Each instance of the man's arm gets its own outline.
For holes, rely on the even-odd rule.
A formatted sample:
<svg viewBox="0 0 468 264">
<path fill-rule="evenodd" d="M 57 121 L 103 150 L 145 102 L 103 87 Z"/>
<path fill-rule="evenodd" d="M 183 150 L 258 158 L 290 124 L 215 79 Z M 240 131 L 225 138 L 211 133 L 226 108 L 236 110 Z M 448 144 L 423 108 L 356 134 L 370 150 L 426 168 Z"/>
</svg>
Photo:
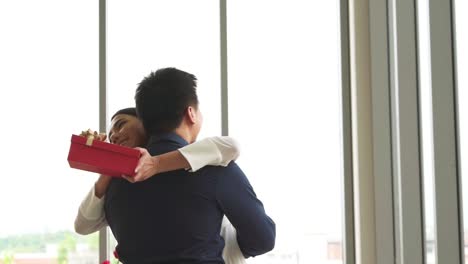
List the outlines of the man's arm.
<svg viewBox="0 0 468 264">
<path fill-rule="evenodd" d="M 239 247 L 245 257 L 255 256 L 266 253 L 274 248 L 276 232 L 274 222 L 265 212 L 262 202 L 257 198 L 255 193 L 247 178 L 240 168 L 233 162 L 226 168 L 220 168 L 220 172 L 224 175 L 219 176 L 216 192 L 217 199 L 220 206 L 229 220 L 236 229 Z"/>
</svg>

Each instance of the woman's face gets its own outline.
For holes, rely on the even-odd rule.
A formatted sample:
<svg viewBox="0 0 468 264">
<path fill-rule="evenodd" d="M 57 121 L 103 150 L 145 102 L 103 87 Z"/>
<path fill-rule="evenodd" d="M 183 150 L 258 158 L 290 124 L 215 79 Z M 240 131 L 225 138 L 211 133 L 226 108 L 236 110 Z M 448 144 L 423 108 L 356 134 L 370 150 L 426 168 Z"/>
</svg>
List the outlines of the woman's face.
<svg viewBox="0 0 468 264">
<path fill-rule="evenodd" d="M 141 121 L 136 117 L 131 115 L 123 114 L 119 114 L 114 117 L 111 121 L 111 127 L 109 133 L 109 139 L 111 143 L 133 148 L 134 147 L 143 147 L 146 145 L 147 137 Z"/>
</svg>

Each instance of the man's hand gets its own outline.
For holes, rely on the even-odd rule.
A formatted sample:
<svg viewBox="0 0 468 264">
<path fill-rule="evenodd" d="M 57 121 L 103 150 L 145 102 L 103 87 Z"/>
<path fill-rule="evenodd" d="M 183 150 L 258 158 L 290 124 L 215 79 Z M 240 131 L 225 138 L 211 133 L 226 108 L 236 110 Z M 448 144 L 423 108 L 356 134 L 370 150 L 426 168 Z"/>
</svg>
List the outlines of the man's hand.
<svg viewBox="0 0 468 264">
<path fill-rule="evenodd" d="M 135 176 L 131 177 L 125 175 L 121 176 L 130 182 L 137 182 L 145 180 L 158 173 L 159 158 L 158 156 L 152 157 L 148 152 L 146 149 L 137 147 L 141 154 L 138 164 L 135 170 Z"/>
</svg>

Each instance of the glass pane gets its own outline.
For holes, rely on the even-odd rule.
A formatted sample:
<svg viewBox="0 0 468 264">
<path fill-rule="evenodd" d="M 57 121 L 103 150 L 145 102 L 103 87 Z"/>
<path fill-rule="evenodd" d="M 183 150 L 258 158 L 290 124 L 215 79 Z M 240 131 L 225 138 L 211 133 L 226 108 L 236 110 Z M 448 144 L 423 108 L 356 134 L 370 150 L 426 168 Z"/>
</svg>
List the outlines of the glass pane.
<svg viewBox="0 0 468 264">
<path fill-rule="evenodd" d="M 198 91 L 199 99 L 204 118 L 203 128 L 199 138 L 221 134 L 220 91 L 219 5 L 217 1 L 172 0 L 168 1 L 138 0 L 136 1 L 108 1 L 108 70 L 109 106 L 110 116 L 119 109 L 134 105 L 134 94 L 138 83 L 152 71 L 166 67 L 175 67 L 194 74 L 198 77 Z"/>
<path fill-rule="evenodd" d="M 219 1 L 207 1 L 179 0 L 164 1 L 144 0 L 135 1 L 109 1 L 107 10 L 108 18 L 108 100 L 109 118 L 119 109 L 134 106 L 134 94 L 138 83 L 152 71 L 166 67 L 174 67 L 195 74 L 198 79 L 198 87 L 197 91 L 204 120 L 199 139 L 211 136 L 220 136 L 221 130 L 220 80 Z M 115 240 L 111 244 L 114 248 Z"/>
<path fill-rule="evenodd" d="M 421 117 L 422 131 L 422 144 L 424 195 L 425 228 L 426 250 L 426 263 L 431 264 L 436 263 L 435 254 L 435 238 L 434 189 L 434 173 L 433 169 L 434 165 L 433 148 L 432 106 L 431 87 L 431 57 L 430 52 L 429 19 L 429 1 L 425 0 L 418 0 L 418 16 L 419 64 Z"/>
<path fill-rule="evenodd" d="M 97 236 L 79 236 L 74 231 L 74 221 L 79 205 L 95 179 L 93 174 L 69 168 L 67 158 L 71 136 L 89 128 L 98 129 L 98 6 L 95 1 L 23 0 L 23 1 L 0 1 L 0 65 L 1 79 L 0 111 L 3 115 L 3 125 L 0 131 L 2 166 L 0 193 L 1 222 L 0 227 L 0 259 L 5 263 L 13 258 L 15 263 L 96 263 L 98 259 Z"/>
<path fill-rule="evenodd" d="M 259 198 L 263 201 L 268 214 L 273 218 L 277 226 L 277 237 L 275 249 L 266 255 L 247 260 L 251 263 L 307 263 L 334 264 L 343 262 L 342 241 L 342 206 L 341 115 L 340 41 L 339 36 L 339 10 L 338 1 L 236 1 L 228 2 L 228 47 L 230 135 L 239 140 L 242 150 L 238 163 L 249 178 Z"/>
<path fill-rule="evenodd" d="M 462 180 L 463 209 L 464 229 L 465 261 L 465 263 L 468 263 L 468 177 L 467 179 L 468 166 L 468 103 L 465 98 L 468 98 L 468 92 L 466 88 L 468 84 L 468 77 L 466 73 L 468 70 L 468 52 L 466 48 L 468 44 L 468 18 L 463 11 L 468 10 L 468 1 L 455 0 L 455 7 L 456 47 L 457 62 L 458 96 L 459 130 L 460 147 Z"/>
</svg>

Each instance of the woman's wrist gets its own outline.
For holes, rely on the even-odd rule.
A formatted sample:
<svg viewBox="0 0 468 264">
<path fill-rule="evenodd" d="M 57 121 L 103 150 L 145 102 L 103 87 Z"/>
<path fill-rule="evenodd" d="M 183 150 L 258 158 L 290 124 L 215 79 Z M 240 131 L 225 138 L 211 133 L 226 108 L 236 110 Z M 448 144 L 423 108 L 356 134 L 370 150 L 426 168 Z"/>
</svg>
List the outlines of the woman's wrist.
<svg viewBox="0 0 468 264">
<path fill-rule="evenodd" d="M 156 155 L 151 157 L 152 167 L 152 175 L 153 175 L 157 174 L 161 172 L 160 169 L 161 158 L 160 155 Z"/>
<path fill-rule="evenodd" d="M 166 172 L 181 169 L 190 168 L 190 165 L 186 159 L 178 150 L 175 150 L 170 152 L 155 156 L 152 157 L 153 163 L 152 167 L 153 166 L 155 170 L 154 174 Z"/>
<path fill-rule="evenodd" d="M 112 180 L 112 177 L 104 175 L 100 175 L 99 179 L 95 182 L 95 196 L 100 199 L 103 197 L 111 180 Z"/>
</svg>

